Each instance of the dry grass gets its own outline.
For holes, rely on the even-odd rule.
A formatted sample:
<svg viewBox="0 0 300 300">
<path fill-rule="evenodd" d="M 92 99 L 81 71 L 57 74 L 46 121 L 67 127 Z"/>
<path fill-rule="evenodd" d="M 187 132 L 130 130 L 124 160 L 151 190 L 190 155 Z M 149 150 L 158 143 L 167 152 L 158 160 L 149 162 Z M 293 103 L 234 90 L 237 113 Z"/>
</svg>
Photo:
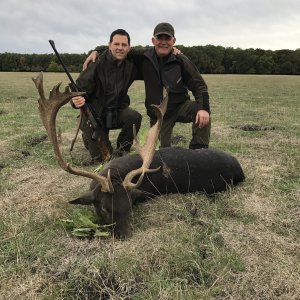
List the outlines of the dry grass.
<svg viewBox="0 0 300 300">
<path fill-rule="evenodd" d="M 234 154 L 243 166 L 247 179 L 241 186 L 210 198 L 199 194 L 162 196 L 133 208 L 134 234 L 130 240 L 118 241 L 112 238 L 84 240 L 74 238 L 62 225 L 61 219 L 70 217 L 81 208 L 70 207 L 67 201 L 88 189 L 88 180 L 70 175 L 59 169 L 55 162 L 50 144 L 46 141 L 34 144 L 45 133 L 37 112 L 37 93 L 30 78 L 34 74 L 24 73 L 1 73 L 0 78 L 1 91 L 0 136 L 0 237 L 0 299 L 300 299 L 300 254 L 299 250 L 300 188 L 299 172 L 300 160 L 299 146 L 300 142 L 299 118 L 300 78 L 296 76 L 248 76 L 214 75 L 204 76 L 210 89 L 213 120 L 211 146 Z M 62 130 L 65 155 L 69 159 L 68 148 L 74 132 L 76 112 L 67 106 L 58 122 Z M 133 106 L 144 113 L 143 101 L 144 97 L 142 83 L 136 82 L 130 90 Z M 65 74 L 46 74 L 44 79 L 46 91 L 59 81 L 68 82 Z M 251 124 L 263 126 L 274 126 L 275 130 L 250 132 L 231 127 L 240 124 Z M 175 127 L 175 135 L 183 135 L 178 145 L 185 146 L 189 143 L 190 124 Z M 89 158 L 79 138 L 74 154 L 77 163 L 83 163 Z M 143 120 L 144 128 L 149 127 L 146 116 Z"/>
</svg>

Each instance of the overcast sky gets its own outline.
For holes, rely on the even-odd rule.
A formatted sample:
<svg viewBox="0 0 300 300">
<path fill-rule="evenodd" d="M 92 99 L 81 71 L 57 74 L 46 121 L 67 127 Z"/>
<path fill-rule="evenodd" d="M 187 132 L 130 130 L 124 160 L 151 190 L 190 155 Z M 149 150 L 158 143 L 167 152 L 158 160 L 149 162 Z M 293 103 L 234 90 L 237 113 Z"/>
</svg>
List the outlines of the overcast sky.
<svg viewBox="0 0 300 300">
<path fill-rule="evenodd" d="M 244 49 L 249 48 L 256 48 L 276 50 L 281 49 L 289 49 L 294 50 L 300 47 L 300 0 L 162 0 L 107 0 L 2 0 L 0 7 L 0 53 L 6 52 L 25 53 L 52 53 L 48 40 L 53 39 L 59 52 L 65 53 L 84 53 L 98 45 L 106 45 L 110 34 L 114 29 L 122 28 L 128 31 L 131 36 L 131 45 L 151 45 L 151 39 L 155 25 L 160 22 L 169 22 L 175 27 L 176 44 L 186 46 L 211 44 Z"/>
</svg>

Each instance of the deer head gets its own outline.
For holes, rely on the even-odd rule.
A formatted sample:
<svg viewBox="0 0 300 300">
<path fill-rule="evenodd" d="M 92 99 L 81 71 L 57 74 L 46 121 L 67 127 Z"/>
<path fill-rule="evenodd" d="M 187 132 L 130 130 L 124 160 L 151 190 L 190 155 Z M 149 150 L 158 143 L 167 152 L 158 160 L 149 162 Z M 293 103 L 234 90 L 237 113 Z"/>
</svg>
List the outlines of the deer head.
<svg viewBox="0 0 300 300">
<path fill-rule="evenodd" d="M 93 190 L 72 201 L 73 204 L 94 204 L 97 214 L 104 219 L 104 223 L 111 223 L 116 222 L 116 226 L 120 236 L 126 236 L 128 233 L 128 220 L 131 203 L 130 199 L 124 200 L 124 194 L 129 196 L 129 192 L 139 194 L 137 189 L 141 183 L 145 174 L 158 171 L 160 169 L 149 169 L 154 155 L 163 119 L 167 106 L 168 99 L 167 92 L 164 90 L 164 99 L 160 106 L 153 105 L 157 118 L 155 125 L 150 128 L 143 146 L 140 145 L 134 127 L 134 145 L 142 159 L 142 165 L 139 169 L 131 170 L 125 177 L 121 186 L 118 180 L 114 183 L 114 175 L 112 183 L 110 172 L 108 168 L 107 176 L 99 175 L 95 173 L 75 168 L 64 161 L 59 145 L 57 137 L 56 124 L 56 119 L 59 109 L 68 102 L 72 97 L 85 94 L 81 92 L 70 92 L 68 86 L 62 94 L 59 90 L 61 83 L 57 84 L 50 92 L 49 99 L 46 99 L 43 87 L 43 75 L 41 72 L 36 78 L 32 78 L 41 98 L 38 100 L 40 115 L 49 138 L 52 143 L 55 154 L 59 164 L 64 170 L 72 174 L 89 178 L 94 180 Z M 131 182 L 138 175 L 140 176 L 136 183 Z"/>
</svg>

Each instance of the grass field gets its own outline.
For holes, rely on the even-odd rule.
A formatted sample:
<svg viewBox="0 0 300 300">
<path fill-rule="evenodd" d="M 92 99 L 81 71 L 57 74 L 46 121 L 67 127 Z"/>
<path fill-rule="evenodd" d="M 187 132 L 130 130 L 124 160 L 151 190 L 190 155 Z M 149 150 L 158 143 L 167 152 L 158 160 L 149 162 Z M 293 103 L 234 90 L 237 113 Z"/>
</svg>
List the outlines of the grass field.
<svg viewBox="0 0 300 300">
<path fill-rule="evenodd" d="M 110 238 L 78 239 L 65 226 L 64 219 L 75 219 L 78 214 L 94 214 L 92 209 L 71 206 L 68 202 L 89 188 L 89 180 L 68 174 L 59 168 L 39 117 L 37 106 L 38 95 L 31 78 L 38 74 L 24 73 L 0 73 L 0 198 L 0 299 L 171 299 L 300 299 L 300 98 L 300 76 L 204 75 L 211 96 L 212 124 L 211 148 L 217 148 L 232 154 L 238 158 L 245 172 L 246 181 L 235 188 L 209 198 L 201 194 L 175 195 L 162 196 L 133 208 L 134 236 L 124 242 Z M 58 120 L 62 135 L 64 153 L 67 159 L 71 160 L 68 148 L 75 132 L 77 112 L 68 105 L 61 110 Z M 143 102 L 144 94 L 142 82 L 135 82 L 130 91 L 132 106 L 145 114 Z M 49 96 L 49 90 L 60 80 L 65 86 L 68 80 L 64 74 L 44 73 L 45 94 Z M 187 147 L 190 137 L 190 125 L 176 125 L 173 135 L 179 137 L 177 146 Z M 73 155 L 74 163 L 84 165 L 89 158 L 79 136 Z M 148 128 L 148 120 L 144 115 L 142 137 Z M 114 144 L 117 131 L 110 136 Z"/>
</svg>

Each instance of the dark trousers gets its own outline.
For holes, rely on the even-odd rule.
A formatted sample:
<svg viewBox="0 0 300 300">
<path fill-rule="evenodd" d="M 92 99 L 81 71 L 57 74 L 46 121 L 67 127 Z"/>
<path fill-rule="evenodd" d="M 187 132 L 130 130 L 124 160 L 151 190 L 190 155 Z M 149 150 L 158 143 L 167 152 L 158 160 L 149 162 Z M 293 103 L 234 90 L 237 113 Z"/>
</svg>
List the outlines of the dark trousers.
<svg viewBox="0 0 300 300">
<path fill-rule="evenodd" d="M 171 142 L 172 132 L 176 122 L 183 123 L 192 123 L 192 137 L 188 148 L 194 149 L 203 148 L 207 148 L 209 144 L 210 138 L 211 124 L 211 120 L 206 127 L 200 128 L 194 123 L 196 114 L 195 101 L 187 100 L 175 110 L 165 118 L 164 118 L 162 126 L 160 133 L 160 141 L 161 147 L 171 147 Z M 151 126 L 157 121 L 155 120 L 151 120 Z"/>
<path fill-rule="evenodd" d="M 134 124 L 137 132 L 139 131 L 141 124 L 142 118 L 141 114 L 128 107 L 118 112 L 118 116 L 117 129 L 121 129 L 117 139 L 117 148 L 121 151 L 129 151 L 133 143 L 133 126 Z M 92 140 L 93 130 L 87 121 L 85 121 L 82 126 L 82 136 L 85 146 L 90 153 L 91 157 L 96 160 L 101 160 L 101 150 L 99 142 Z M 113 149 L 109 140 L 109 130 L 103 127 L 103 137 L 101 142 L 104 142 L 106 146 L 112 154 Z"/>
</svg>

